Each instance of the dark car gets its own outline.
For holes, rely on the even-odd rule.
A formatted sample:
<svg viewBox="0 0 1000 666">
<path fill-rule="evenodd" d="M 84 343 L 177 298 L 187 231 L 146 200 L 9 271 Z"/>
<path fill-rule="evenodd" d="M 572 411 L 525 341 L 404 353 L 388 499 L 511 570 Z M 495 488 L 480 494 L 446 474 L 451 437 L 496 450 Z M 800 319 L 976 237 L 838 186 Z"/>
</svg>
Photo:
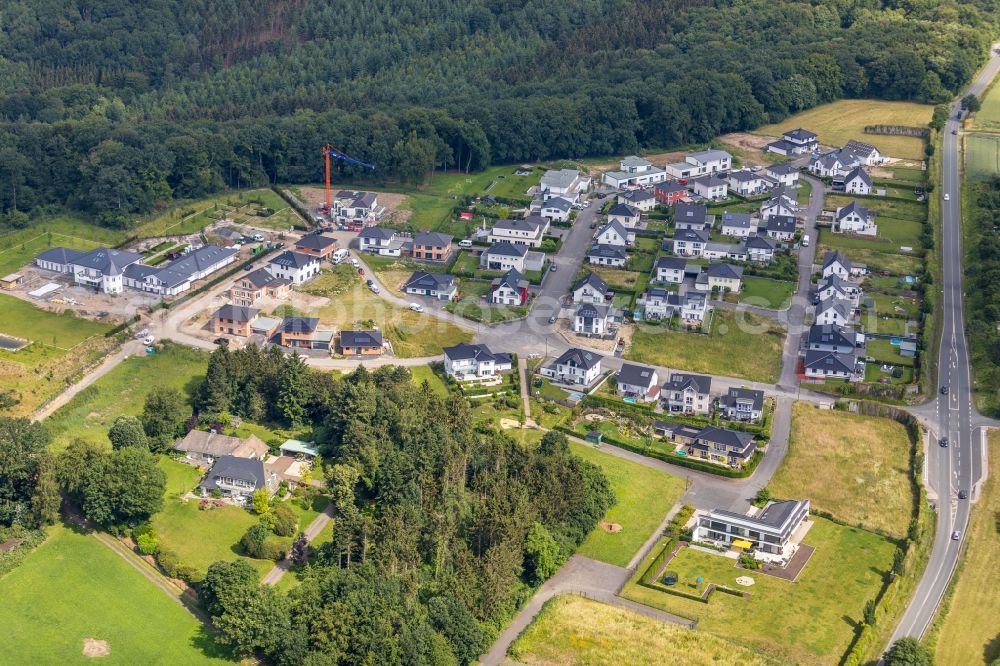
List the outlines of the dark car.
<svg viewBox="0 0 1000 666">
<path fill-rule="evenodd" d="M 243 265 L 243 270 L 248 271 L 252 269 L 252 264 L 248 262 Z"/>
<path fill-rule="evenodd" d="M 961 532 L 958 530 L 954 530 L 951 536 L 951 539 L 957 541 L 959 540 L 961 536 Z"/>
<path fill-rule="evenodd" d="M 214 344 L 226 346 L 230 345 L 229 344 L 229 339 L 223 337 L 219 337 L 214 340 Z"/>
<path fill-rule="evenodd" d="M 968 498 L 968 494 L 966 490 L 960 490 L 958 494 L 958 498 L 961 499 L 966 499 Z"/>
<path fill-rule="evenodd" d="M 374 283 L 373 279 L 369 279 L 366 281 L 366 285 L 369 287 L 371 287 Z"/>
<path fill-rule="evenodd" d="M 939 443 L 941 447 L 948 447 L 949 442 L 947 437 L 944 437 L 940 438 Z"/>
<path fill-rule="evenodd" d="M 948 395 L 949 393 L 949 387 L 947 386 L 942 386 L 940 389 L 940 393 L 943 395 Z"/>
<path fill-rule="evenodd" d="M 550 317 L 548 321 L 550 324 L 554 324 L 556 322 L 557 316 L 555 315 L 550 316 Z"/>
</svg>

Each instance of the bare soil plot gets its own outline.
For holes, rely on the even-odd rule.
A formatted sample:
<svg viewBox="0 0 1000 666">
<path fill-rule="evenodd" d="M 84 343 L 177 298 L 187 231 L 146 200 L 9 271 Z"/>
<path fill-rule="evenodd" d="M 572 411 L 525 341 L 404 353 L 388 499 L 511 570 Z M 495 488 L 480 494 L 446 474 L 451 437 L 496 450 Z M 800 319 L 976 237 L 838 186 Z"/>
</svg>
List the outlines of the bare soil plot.
<svg viewBox="0 0 1000 666">
<path fill-rule="evenodd" d="M 400 223 L 406 222 L 410 217 L 412 212 L 407 205 L 408 195 L 390 192 L 382 192 L 375 189 L 368 189 L 378 193 L 378 204 L 386 208 L 386 214 L 384 219 Z M 305 203 L 311 210 L 325 204 L 325 188 L 303 186 L 299 188 Z M 334 195 L 341 188 L 331 185 L 331 191 Z"/>
</svg>

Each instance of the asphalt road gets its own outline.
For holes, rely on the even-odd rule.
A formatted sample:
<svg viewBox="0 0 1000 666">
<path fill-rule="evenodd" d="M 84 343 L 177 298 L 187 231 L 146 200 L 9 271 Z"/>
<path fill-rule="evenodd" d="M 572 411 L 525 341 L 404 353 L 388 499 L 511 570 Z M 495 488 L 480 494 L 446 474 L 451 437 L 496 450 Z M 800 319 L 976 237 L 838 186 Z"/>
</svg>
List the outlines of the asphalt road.
<svg viewBox="0 0 1000 666">
<path fill-rule="evenodd" d="M 934 439 L 927 452 L 925 480 L 937 496 L 938 522 L 930 559 L 913 599 L 894 634 L 893 641 L 906 636 L 921 638 L 930 626 L 958 562 L 971 511 L 971 501 L 956 498 L 959 490 L 971 491 L 982 478 L 984 449 L 982 432 L 976 425 L 963 313 L 961 234 L 961 183 L 960 122 L 954 119 L 957 103 L 945 128 L 942 156 L 942 183 L 937 193 L 941 197 L 943 274 L 940 286 L 943 306 L 942 338 L 938 364 L 940 386 L 948 386 L 948 395 L 937 393 L 930 414 L 934 421 L 936 438 L 948 437 L 950 446 L 941 448 Z M 980 95 L 1000 69 L 1000 57 L 994 49 L 988 63 L 966 91 Z M 951 539 L 954 531 L 960 532 L 961 539 Z"/>
</svg>

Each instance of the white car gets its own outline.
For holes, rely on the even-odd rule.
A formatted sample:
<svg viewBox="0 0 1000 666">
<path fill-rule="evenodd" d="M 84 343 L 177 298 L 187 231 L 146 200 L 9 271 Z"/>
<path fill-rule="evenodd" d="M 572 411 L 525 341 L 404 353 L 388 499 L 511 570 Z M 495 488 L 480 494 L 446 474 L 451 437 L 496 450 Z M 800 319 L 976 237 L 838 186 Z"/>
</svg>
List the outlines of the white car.
<svg viewBox="0 0 1000 666">
<path fill-rule="evenodd" d="M 252 237 L 254 241 L 260 242 L 264 240 L 264 236 L 261 234 L 256 234 Z"/>
<path fill-rule="evenodd" d="M 359 260 L 355 258 L 352 258 L 351 262 L 353 267 L 357 268 L 361 265 L 360 264 Z"/>
<path fill-rule="evenodd" d="M 425 308 L 421 305 L 417 303 L 412 303 L 409 305 L 409 309 L 415 312 L 423 312 Z"/>
<path fill-rule="evenodd" d="M 946 193 L 943 198 L 944 198 L 944 201 L 950 201 L 950 195 Z"/>
<path fill-rule="evenodd" d="M 372 292 L 376 294 L 380 293 L 380 289 L 378 285 L 377 284 L 373 284 L 369 287 Z"/>
<path fill-rule="evenodd" d="M 150 335 L 147 335 L 147 336 L 143 338 L 142 343 L 147 346 L 151 345 L 154 341 L 155 340 L 154 336 Z"/>
</svg>

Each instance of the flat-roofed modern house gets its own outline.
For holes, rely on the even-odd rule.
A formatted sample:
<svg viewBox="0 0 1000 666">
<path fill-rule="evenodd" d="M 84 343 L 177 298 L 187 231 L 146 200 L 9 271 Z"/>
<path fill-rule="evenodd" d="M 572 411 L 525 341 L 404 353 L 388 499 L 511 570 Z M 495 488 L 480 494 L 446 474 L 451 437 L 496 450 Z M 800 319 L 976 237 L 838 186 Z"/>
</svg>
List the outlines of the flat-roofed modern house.
<svg viewBox="0 0 1000 666">
<path fill-rule="evenodd" d="M 575 202 L 579 194 L 590 188 L 591 178 L 574 169 L 547 170 L 541 178 L 539 188 L 546 199 L 555 196 L 563 197 Z"/>
<path fill-rule="evenodd" d="M 529 271 L 542 270 L 546 256 L 542 253 L 529 251 L 526 245 L 513 244 L 509 242 L 499 242 L 492 245 L 480 255 L 480 268 L 491 271 L 500 271 L 505 272 L 513 268 L 522 273 Z"/>
<path fill-rule="evenodd" d="M 619 396 L 645 402 L 654 402 L 658 399 L 660 390 L 658 374 L 655 368 L 638 364 L 624 363 L 616 374 L 617 392 Z"/>
<path fill-rule="evenodd" d="M 596 353 L 576 348 L 570 348 L 548 366 L 542 366 L 539 371 L 542 376 L 550 378 L 561 383 L 576 386 L 589 386 L 600 376 L 602 356 Z"/>
<path fill-rule="evenodd" d="M 306 442 L 295 439 L 287 439 L 279 448 L 280 453 L 285 456 L 296 457 L 302 457 L 308 460 L 312 460 L 320 455 L 315 442 Z"/>
<path fill-rule="evenodd" d="M 721 509 L 715 509 L 699 517 L 694 536 L 695 541 L 706 541 L 724 547 L 736 547 L 753 553 L 758 559 L 776 562 L 789 560 L 797 549 L 796 533 L 809 516 L 810 504 L 809 499 L 771 502 L 760 513 L 752 516 Z"/>
<path fill-rule="evenodd" d="M 461 343 L 455 346 L 444 349 L 444 366 L 447 377 L 452 377 L 458 381 L 479 381 L 495 379 L 499 373 L 512 371 L 512 358 L 509 354 L 494 353 L 486 345 Z"/>
<path fill-rule="evenodd" d="M 340 345 L 341 353 L 346 356 L 381 356 L 384 352 L 384 340 L 381 332 L 377 330 L 354 330 L 352 331 L 342 331 L 340 337 Z"/>
<path fill-rule="evenodd" d="M 280 342 L 281 346 L 292 348 L 320 350 L 332 350 L 332 341 L 334 337 L 334 331 L 319 329 L 319 318 L 299 317 L 286 317 L 283 321 L 280 328 Z"/>
<path fill-rule="evenodd" d="M 509 219 L 497 220 L 489 235 L 489 242 L 494 243 L 508 242 L 517 245 L 525 245 L 531 247 L 537 247 L 541 245 L 544 239 L 544 235 L 550 226 L 548 220 L 540 216 L 531 216 L 524 219 Z"/>
<path fill-rule="evenodd" d="M 611 187 L 620 189 L 630 187 L 645 187 L 666 181 L 666 174 L 664 170 L 654 165 L 646 159 L 633 155 L 620 160 L 620 170 L 606 172 L 603 177 L 603 182 Z"/>
<path fill-rule="evenodd" d="M 300 285 L 319 274 L 320 270 L 320 261 L 318 257 L 293 251 L 287 251 L 269 260 L 268 269 L 270 273 L 276 277 L 287 279 L 291 284 Z"/>
<path fill-rule="evenodd" d="M 668 175 L 677 178 L 689 178 L 710 173 L 724 172 L 730 170 L 732 165 L 732 157 L 728 152 L 720 150 L 708 150 L 687 154 L 685 161 L 666 165 L 665 170 Z"/>
</svg>

